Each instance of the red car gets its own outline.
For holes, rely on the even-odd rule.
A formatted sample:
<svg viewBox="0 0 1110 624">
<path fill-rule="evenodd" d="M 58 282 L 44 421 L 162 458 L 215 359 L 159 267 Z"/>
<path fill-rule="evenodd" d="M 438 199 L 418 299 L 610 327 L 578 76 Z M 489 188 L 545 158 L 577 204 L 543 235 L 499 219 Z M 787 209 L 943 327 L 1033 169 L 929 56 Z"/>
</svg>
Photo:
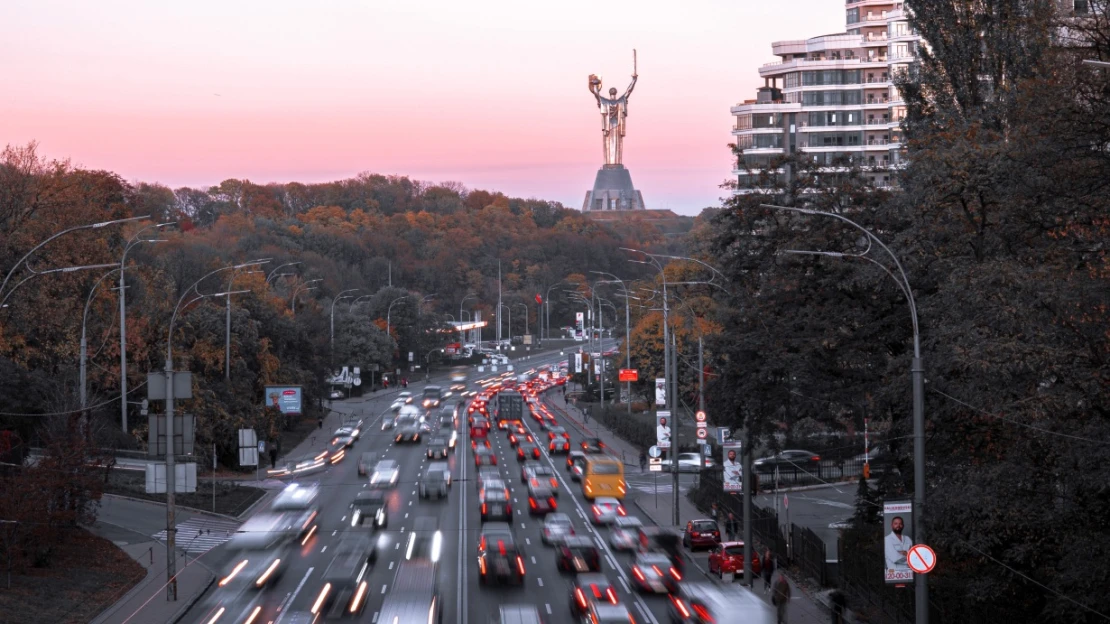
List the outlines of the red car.
<svg viewBox="0 0 1110 624">
<path fill-rule="evenodd" d="M 744 553 L 744 541 L 733 541 L 720 543 L 711 550 L 708 560 L 709 572 L 718 574 L 721 578 L 726 573 L 731 573 L 738 576 L 744 573 L 743 557 Z M 761 571 L 761 559 L 753 547 L 752 560 L 752 575 L 759 575 Z"/>
<path fill-rule="evenodd" d="M 716 521 L 709 519 L 690 520 L 686 526 L 683 536 L 683 545 L 691 550 L 695 550 L 700 547 L 711 548 L 720 543 L 720 535 L 719 528 Z"/>
</svg>

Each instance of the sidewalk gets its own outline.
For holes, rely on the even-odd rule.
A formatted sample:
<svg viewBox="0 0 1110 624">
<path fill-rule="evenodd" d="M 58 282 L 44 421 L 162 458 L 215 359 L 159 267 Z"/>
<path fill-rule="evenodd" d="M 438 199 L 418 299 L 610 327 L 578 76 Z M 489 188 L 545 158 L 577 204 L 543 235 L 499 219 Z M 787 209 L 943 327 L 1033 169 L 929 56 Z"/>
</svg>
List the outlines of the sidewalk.
<svg viewBox="0 0 1110 624">
<path fill-rule="evenodd" d="M 167 555 L 165 545 L 146 536 L 122 527 L 98 521 L 87 529 L 94 534 L 112 541 L 147 569 L 146 577 L 94 619 L 91 624 L 113 624 L 174 623 L 183 616 L 207 590 L 215 580 L 215 576 L 201 561 L 185 556 L 178 556 L 177 601 L 169 601 L 166 596 Z"/>
<path fill-rule="evenodd" d="M 625 464 L 639 471 L 638 459 L 640 451 L 592 419 L 587 426 L 579 409 L 573 405 L 568 405 L 560 391 L 554 390 L 547 395 L 548 402 L 563 411 L 566 420 L 585 435 L 601 439 L 614 454 L 621 454 Z M 828 607 L 828 591 L 813 592 L 801 586 L 790 576 L 785 576 L 791 585 L 791 601 L 787 611 L 788 624 L 815 624 L 828 622 L 830 618 Z M 676 528 L 673 524 L 673 493 L 659 499 L 658 507 L 653 503 L 648 495 L 633 494 L 629 497 L 649 521 L 659 526 L 683 529 L 685 524 Z M 708 574 L 708 555 L 704 550 L 696 553 L 687 552 L 686 556 L 696 569 L 710 582 L 719 583 L 719 579 Z M 707 513 L 700 512 L 683 494 L 678 497 L 680 521 L 708 517 Z M 770 602 L 770 595 L 764 593 L 762 580 L 755 579 L 753 592 Z"/>
</svg>

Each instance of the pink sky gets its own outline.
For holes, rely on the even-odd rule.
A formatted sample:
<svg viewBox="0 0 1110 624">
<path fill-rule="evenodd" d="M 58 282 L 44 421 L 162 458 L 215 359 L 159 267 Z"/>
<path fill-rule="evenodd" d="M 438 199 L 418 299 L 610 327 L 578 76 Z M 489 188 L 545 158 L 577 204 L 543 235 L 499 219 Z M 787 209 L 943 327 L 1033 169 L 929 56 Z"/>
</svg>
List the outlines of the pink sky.
<svg viewBox="0 0 1110 624">
<path fill-rule="evenodd" d="M 601 161 L 599 116 L 586 86 L 592 72 L 623 92 L 630 80 L 633 47 L 638 50 L 640 78 L 630 104 L 624 159 L 649 208 L 668 208 L 688 215 L 719 203 L 719 184 L 730 175 L 731 105 L 754 96 L 760 64 L 771 61 L 771 41 L 804 38 L 843 30 L 844 3 L 832 0 L 735 1 L 573 0 L 545 3 L 496 0 L 154 1 L 6 0 L 0 4 L 0 77 L 0 145 L 39 141 L 41 153 L 87 167 L 113 170 L 127 178 L 176 186 L 208 186 L 230 177 L 257 181 L 327 181 L 369 171 L 433 181 L 457 180 L 469 187 L 556 200 L 578 209 Z"/>
</svg>

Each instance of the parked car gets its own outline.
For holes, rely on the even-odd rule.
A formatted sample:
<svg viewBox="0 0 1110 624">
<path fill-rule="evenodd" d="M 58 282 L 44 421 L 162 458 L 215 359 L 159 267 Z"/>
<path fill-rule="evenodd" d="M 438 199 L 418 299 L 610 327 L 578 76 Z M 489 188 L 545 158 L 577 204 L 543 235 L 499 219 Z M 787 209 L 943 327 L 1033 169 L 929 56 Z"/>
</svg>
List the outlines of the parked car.
<svg viewBox="0 0 1110 624">
<path fill-rule="evenodd" d="M 725 574 L 730 573 L 741 577 L 744 572 L 744 550 L 745 546 L 743 541 L 732 541 L 730 542 L 723 542 L 712 548 L 708 560 L 708 569 L 711 574 L 716 573 L 720 579 Z M 758 553 L 753 547 L 752 558 L 752 575 L 760 575 L 762 566 Z"/>
<path fill-rule="evenodd" d="M 715 547 L 720 541 L 720 534 L 718 525 L 716 521 L 711 519 L 698 519 L 688 521 L 683 534 L 683 545 L 691 550 L 695 550 L 700 547 L 709 548 Z"/>
<path fill-rule="evenodd" d="M 818 454 L 803 450 L 785 450 L 772 456 L 758 459 L 753 462 L 753 468 L 756 472 L 765 473 L 773 473 L 777 467 L 781 472 L 788 471 L 816 471 L 821 458 Z"/>
</svg>

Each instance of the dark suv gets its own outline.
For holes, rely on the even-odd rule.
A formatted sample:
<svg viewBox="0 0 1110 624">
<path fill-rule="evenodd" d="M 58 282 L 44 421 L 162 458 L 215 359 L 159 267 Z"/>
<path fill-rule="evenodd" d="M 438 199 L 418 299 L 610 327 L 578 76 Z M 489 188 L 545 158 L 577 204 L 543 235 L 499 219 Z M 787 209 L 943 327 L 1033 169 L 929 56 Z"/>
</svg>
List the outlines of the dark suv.
<svg viewBox="0 0 1110 624">
<path fill-rule="evenodd" d="M 480 537 L 478 548 L 479 582 L 485 584 L 491 581 L 523 585 L 525 578 L 524 558 L 517 547 L 510 526 L 506 523 L 492 523 L 485 526 Z"/>
<path fill-rule="evenodd" d="M 692 550 L 699 548 L 711 548 L 720 543 L 720 535 L 718 525 L 716 521 L 709 519 L 690 520 L 686 526 L 683 536 L 683 545 Z"/>
</svg>

